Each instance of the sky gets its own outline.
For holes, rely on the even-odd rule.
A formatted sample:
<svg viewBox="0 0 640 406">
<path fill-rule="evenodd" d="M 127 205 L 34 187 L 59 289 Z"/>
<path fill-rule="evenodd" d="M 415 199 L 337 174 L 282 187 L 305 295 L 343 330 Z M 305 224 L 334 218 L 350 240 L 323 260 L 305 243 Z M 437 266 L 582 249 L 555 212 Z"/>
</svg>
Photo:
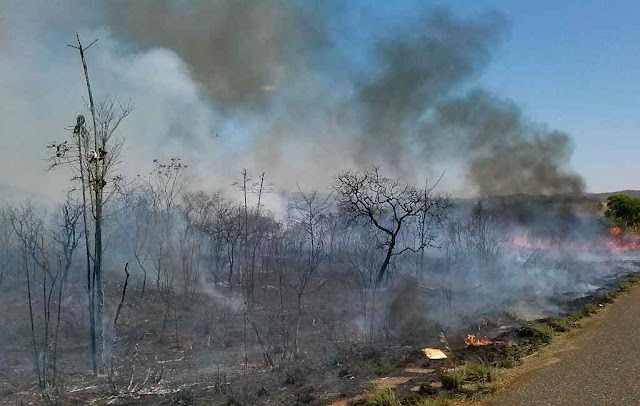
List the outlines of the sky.
<svg viewBox="0 0 640 406">
<path fill-rule="evenodd" d="M 275 0 L 261 3 L 189 2 L 165 8 L 158 2 L 137 2 L 137 7 L 118 2 L 23 2 L 4 0 L 0 6 L 0 184 L 57 197 L 67 186 L 70 172 L 44 173 L 47 142 L 69 136 L 66 129 L 81 111 L 85 94 L 79 57 L 65 45 L 74 41 L 76 31 L 87 41 L 99 39 L 88 54 L 91 79 L 98 94 L 135 100 L 136 109 L 120 129 L 127 142 L 121 171 L 129 177 L 151 170 L 151 159 L 179 156 L 191 164 L 193 186 L 209 188 L 228 186 L 243 166 L 255 173 L 266 171 L 280 188 L 293 188 L 298 184 L 326 188 L 338 170 L 381 163 L 402 177 L 417 171 L 431 180 L 445 171 L 444 188 L 456 195 L 472 195 L 488 183 L 470 176 L 468 167 L 485 168 L 477 160 L 488 156 L 459 159 L 450 153 L 424 152 L 435 141 L 413 143 L 413 132 L 424 123 L 435 132 L 443 131 L 441 120 L 431 124 L 429 114 L 473 89 L 481 88 L 484 102 L 502 112 L 516 110 L 518 134 L 499 141 L 530 146 L 540 130 L 542 140 L 553 139 L 556 129 L 569 137 L 558 141 L 560 152 L 552 157 L 552 171 L 564 182 L 575 171 L 583 177 L 586 191 L 595 192 L 640 188 L 638 152 L 640 148 L 638 104 L 640 61 L 640 3 L 629 1 L 540 1 L 536 2 L 487 0 L 436 2 L 413 1 L 325 2 L 314 5 Z M 394 50 L 406 45 L 403 41 L 433 22 L 444 21 L 439 29 L 427 32 L 446 62 L 444 67 L 419 58 L 406 61 L 418 67 L 441 69 L 437 75 L 416 75 L 420 91 L 408 90 L 395 74 L 413 76 L 413 70 L 391 69 Z M 400 123 L 406 133 L 396 138 L 374 133 L 389 123 Z M 522 191 L 522 179 L 505 179 L 499 192 Z M 445 18 L 420 19 L 429 9 L 446 9 Z M 464 50 L 452 56 L 437 47 L 438 41 Z M 402 102 L 415 96 L 432 100 L 405 107 Z M 382 104 L 374 95 L 382 89 L 392 96 Z M 448 64 L 459 64 L 460 73 L 449 78 Z M 380 106 L 405 109 L 396 118 Z M 466 139 L 457 144 L 458 155 L 472 144 Z M 396 147 L 403 149 L 402 154 L 378 153 Z M 476 129 L 457 122 L 456 126 L 472 134 Z M 482 148 L 495 152 L 496 144 L 482 144 Z M 456 26 L 470 34 L 457 36 Z M 384 122 L 375 117 L 380 110 L 385 114 Z M 565 191 L 544 186 L 540 191 Z M 500 173 L 484 170 L 486 178 Z M 434 144 L 451 139 L 439 136 Z M 475 35 L 487 37 L 475 44 Z"/>
<path fill-rule="evenodd" d="M 637 112 L 640 105 L 640 24 L 640 3 L 633 1 L 539 1 L 535 2 L 515 1 L 471 1 L 458 3 L 462 9 L 471 4 L 475 7 L 489 6 L 503 11 L 511 21 L 511 33 L 481 80 L 496 93 L 515 99 L 533 117 L 570 133 L 574 140 L 573 167 L 586 179 L 588 191 L 598 192 L 640 188 L 640 179 L 637 175 L 640 171 L 640 116 Z"/>
</svg>

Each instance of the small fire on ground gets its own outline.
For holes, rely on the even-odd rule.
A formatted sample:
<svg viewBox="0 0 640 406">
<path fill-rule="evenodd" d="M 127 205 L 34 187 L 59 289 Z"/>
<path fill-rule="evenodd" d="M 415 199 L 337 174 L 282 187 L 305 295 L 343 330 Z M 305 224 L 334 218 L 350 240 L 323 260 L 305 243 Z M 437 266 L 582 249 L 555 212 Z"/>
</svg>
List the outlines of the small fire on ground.
<svg viewBox="0 0 640 406">
<path fill-rule="evenodd" d="M 475 334 L 467 334 L 464 339 L 465 344 L 469 346 L 485 346 L 490 345 L 493 343 L 486 337 L 480 337 Z"/>
</svg>

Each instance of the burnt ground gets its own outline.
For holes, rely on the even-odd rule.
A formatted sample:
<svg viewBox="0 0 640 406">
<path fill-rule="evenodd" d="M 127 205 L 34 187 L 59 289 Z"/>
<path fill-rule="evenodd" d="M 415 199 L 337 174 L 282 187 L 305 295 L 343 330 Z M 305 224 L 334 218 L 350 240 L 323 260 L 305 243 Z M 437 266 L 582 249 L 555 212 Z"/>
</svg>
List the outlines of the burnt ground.
<svg viewBox="0 0 640 406">
<path fill-rule="evenodd" d="M 253 346 L 248 349 L 248 364 L 244 364 L 242 314 L 226 314 L 219 301 L 209 295 L 196 294 L 185 297 L 178 295 L 170 299 L 156 291 L 148 289 L 142 298 L 139 289 L 131 287 L 117 325 L 117 339 L 107 337 L 106 344 L 113 357 L 107 356 L 107 371 L 97 378 L 92 377 L 85 306 L 76 302 L 84 293 L 76 287 L 77 292 L 70 292 L 63 304 L 63 313 L 72 315 L 62 320 L 60 328 L 59 389 L 49 394 L 60 404 L 163 404 L 278 405 L 282 404 L 321 405 L 337 399 L 352 397 L 360 393 L 362 385 L 372 379 L 386 376 L 399 369 L 425 365 L 418 348 L 390 343 L 340 339 L 340 334 L 331 332 L 331 323 L 320 320 L 304 320 L 304 343 L 314 342 L 313 346 L 305 345 L 297 359 L 282 362 L 279 348 L 269 349 L 275 369 L 260 361 L 260 347 Z M 0 307 L 6 310 L 0 319 L 0 404 L 42 404 L 43 400 L 36 381 L 28 320 L 28 309 L 23 293 L 18 290 L 0 296 Z M 118 303 L 121 286 L 113 282 L 106 285 L 110 303 Z M 432 345 L 437 344 L 437 333 L 433 332 Z M 261 326 L 262 335 L 266 335 L 267 327 Z M 40 326 L 43 320 L 35 320 Z"/>
<path fill-rule="evenodd" d="M 271 351 L 275 366 L 273 370 L 260 361 L 259 349 L 251 347 L 250 363 L 244 364 L 244 349 L 238 344 L 243 331 L 229 331 L 231 346 L 224 348 L 225 337 L 219 337 L 212 333 L 211 324 L 220 328 L 222 313 L 210 310 L 216 303 L 207 295 L 194 295 L 169 302 L 157 292 L 149 291 L 142 298 L 132 289 L 120 318 L 116 339 L 112 358 L 108 357 L 108 366 L 113 365 L 111 376 L 104 374 L 96 379 L 91 376 L 86 320 L 81 311 L 60 327 L 64 338 L 61 347 L 60 388 L 47 394 L 59 404 L 224 405 L 307 405 L 347 404 L 357 402 L 365 389 L 373 384 L 379 387 L 394 387 L 397 392 L 407 397 L 443 393 L 453 397 L 468 397 L 469 391 L 445 391 L 440 388 L 441 374 L 455 364 L 468 360 L 481 359 L 502 367 L 519 365 L 522 357 L 536 351 L 545 344 L 527 325 L 508 314 L 487 315 L 480 323 L 449 335 L 449 344 L 452 348 L 451 361 L 428 361 L 419 350 L 426 346 L 442 347 L 437 329 L 433 329 L 430 339 L 417 345 L 401 345 L 390 342 L 377 342 L 338 340 L 329 341 L 315 340 L 317 347 L 306 349 L 297 360 L 279 363 L 277 348 Z M 25 301 L 17 301 L 9 295 L 3 295 L 0 299 L 6 312 L 0 316 L 3 347 L 0 351 L 0 404 L 44 404 L 34 376 L 31 348 L 25 338 L 31 335 L 25 322 Z M 612 301 L 614 294 L 629 288 L 623 283 L 612 281 L 593 295 L 564 303 L 567 314 L 589 315 L 600 304 Z M 504 343 L 485 347 L 466 347 L 461 340 L 464 331 L 475 331 Z M 115 284 L 109 288 L 115 299 L 121 288 Z M 554 319 L 538 320 L 538 325 L 553 325 Z M 77 308 L 68 303 L 70 312 Z M 318 330 L 325 330 L 327 326 L 317 326 Z M 216 319 L 210 320 L 212 314 L 217 314 Z"/>
</svg>

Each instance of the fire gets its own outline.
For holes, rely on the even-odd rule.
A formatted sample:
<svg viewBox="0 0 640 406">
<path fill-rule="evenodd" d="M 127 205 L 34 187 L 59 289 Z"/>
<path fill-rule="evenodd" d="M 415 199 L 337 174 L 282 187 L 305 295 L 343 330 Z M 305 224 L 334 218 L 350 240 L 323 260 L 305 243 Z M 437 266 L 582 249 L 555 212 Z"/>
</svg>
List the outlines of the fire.
<svg viewBox="0 0 640 406">
<path fill-rule="evenodd" d="M 469 346 L 486 346 L 492 344 L 492 341 L 488 340 L 488 338 L 487 337 L 481 338 L 479 337 L 475 334 L 467 334 L 465 338 L 464 339 L 465 344 Z"/>
<path fill-rule="evenodd" d="M 540 238 L 535 239 L 530 237 L 528 232 L 518 235 L 512 235 L 509 239 L 509 246 L 514 249 L 554 249 L 591 250 L 627 251 L 634 250 L 640 250 L 640 242 L 625 240 L 621 229 L 617 227 L 613 227 L 609 229 L 609 237 L 595 240 L 581 241 L 556 240 Z"/>
</svg>

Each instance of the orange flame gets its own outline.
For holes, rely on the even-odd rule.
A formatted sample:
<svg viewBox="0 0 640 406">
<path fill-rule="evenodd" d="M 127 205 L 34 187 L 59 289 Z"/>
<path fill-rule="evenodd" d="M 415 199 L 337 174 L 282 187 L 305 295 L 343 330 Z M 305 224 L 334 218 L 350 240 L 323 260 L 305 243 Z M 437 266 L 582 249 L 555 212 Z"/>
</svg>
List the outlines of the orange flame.
<svg viewBox="0 0 640 406">
<path fill-rule="evenodd" d="M 519 235 L 514 235 L 509 238 L 509 244 L 512 249 L 560 249 L 587 250 L 600 250 L 621 251 L 640 250 L 640 242 L 625 240 L 621 229 L 617 227 L 609 228 L 609 237 L 597 240 L 583 241 L 556 241 L 549 239 L 532 239 L 527 232 Z"/>
<path fill-rule="evenodd" d="M 465 344 L 469 346 L 486 346 L 492 344 L 492 341 L 488 340 L 488 337 L 480 338 L 475 334 L 467 334 L 465 338 L 464 339 Z"/>
</svg>

